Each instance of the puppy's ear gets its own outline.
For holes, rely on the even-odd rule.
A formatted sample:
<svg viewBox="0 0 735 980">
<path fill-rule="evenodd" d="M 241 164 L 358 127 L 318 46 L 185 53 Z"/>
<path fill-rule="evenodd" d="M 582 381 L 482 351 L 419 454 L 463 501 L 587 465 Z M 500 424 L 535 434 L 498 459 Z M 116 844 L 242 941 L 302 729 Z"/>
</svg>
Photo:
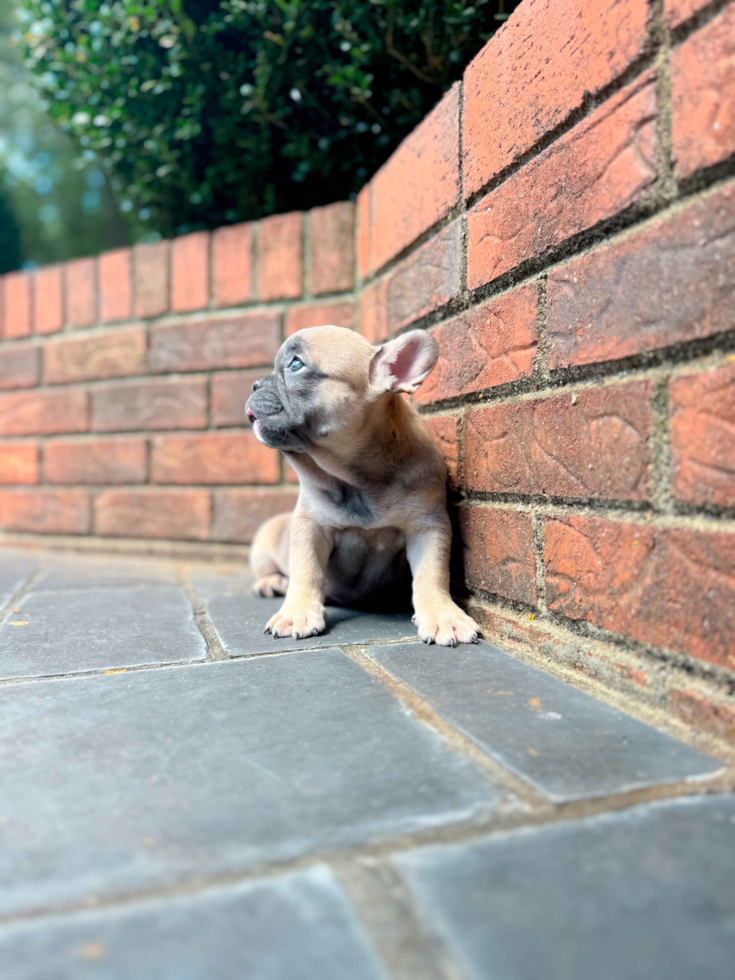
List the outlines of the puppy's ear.
<svg viewBox="0 0 735 980">
<path fill-rule="evenodd" d="M 371 386 L 381 391 L 407 392 L 411 393 L 415 392 L 428 375 L 437 362 L 439 350 L 437 341 L 429 334 L 421 330 L 414 330 L 402 335 L 379 348 L 372 358 L 369 370 L 369 379 Z"/>
</svg>

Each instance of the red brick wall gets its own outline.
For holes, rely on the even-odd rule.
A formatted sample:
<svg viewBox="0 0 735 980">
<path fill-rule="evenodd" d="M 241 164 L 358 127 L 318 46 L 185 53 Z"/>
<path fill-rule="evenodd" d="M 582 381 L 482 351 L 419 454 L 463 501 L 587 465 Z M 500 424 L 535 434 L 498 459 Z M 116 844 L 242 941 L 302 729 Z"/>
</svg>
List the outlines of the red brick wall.
<svg viewBox="0 0 735 980">
<path fill-rule="evenodd" d="M 431 330 L 440 343 L 440 363 L 415 398 L 450 466 L 465 549 L 465 576 L 472 606 L 491 640 L 626 691 L 722 737 L 735 736 L 735 382 L 735 3 L 698 0 L 525 0 L 452 89 L 361 192 L 356 201 L 123 251 L 2 279 L 0 390 L 0 526 L 8 532 L 248 542 L 259 520 L 293 501 L 293 477 L 244 428 L 242 406 L 253 379 L 265 371 L 283 337 L 304 326 L 331 321 L 360 331 L 375 344 L 410 326 Z"/>
</svg>

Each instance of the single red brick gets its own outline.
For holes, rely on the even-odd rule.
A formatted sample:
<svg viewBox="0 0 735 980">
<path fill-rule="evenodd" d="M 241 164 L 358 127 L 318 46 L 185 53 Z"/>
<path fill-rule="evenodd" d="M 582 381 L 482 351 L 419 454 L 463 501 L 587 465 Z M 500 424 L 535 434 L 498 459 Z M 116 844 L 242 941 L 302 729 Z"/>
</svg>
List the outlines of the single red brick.
<svg viewBox="0 0 735 980">
<path fill-rule="evenodd" d="M 460 86 L 457 82 L 422 122 L 401 144 L 372 180 L 370 272 L 379 269 L 449 212 L 457 204 L 459 193 L 459 120 Z"/>
<path fill-rule="evenodd" d="M 207 308 L 209 301 L 209 232 L 195 232 L 174 239 L 172 244 L 171 299 L 171 309 L 176 312 L 188 312 Z"/>
<path fill-rule="evenodd" d="M 711 0 L 664 0 L 664 16 L 670 27 L 676 27 L 711 2 Z"/>
<path fill-rule="evenodd" d="M 247 367 L 272 363 L 280 345 L 280 313 L 268 311 L 248 313 L 187 322 L 160 323 L 151 327 L 149 361 L 151 372 L 163 372 L 202 370 L 233 367 Z"/>
<path fill-rule="evenodd" d="M 0 435 L 27 435 L 83 432 L 88 429 L 88 413 L 87 392 L 75 390 L 61 390 L 59 391 L 34 391 L 0 396 Z"/>
<path fill-rule="evenodd" d="M 532 374 L 538 345 L 537 315 L 539 298 L 538 284 L 532 283 L 507 293 L 483 305 L 475 307 L 431 331 L 439 345 L 439 359 L 436 366 L 413 398 L 421 405 L 516 381 Z"/>
<path fill-rule="evenodd" d="M 459 457 L 458 434 L 458 418 L 454 416 L 436 416 L 423 419 L 431 435 L 441 452 L 447 466 L 449 484 L 453 487 L 458 487 L 458 465 Z"/>
<path fill-rule="evenodd" d="M 461 224 L 456 220 L 401 263 L 390 275 L 388 290 L 388 326 L 391 333 L 441 307 L 457 296 L 461 289 Z"/>
<path fill-rule="evenodd" d="M 465 578 L 470 588 L 478 589 L 529 605 L 535 605 L 537 601 L 536 578 L 536 566 L 532 540 L 532 519 L 530 514 L 510 510 L 472 506 L 460 508 L 460 525 L 464 547 Z"/>
<path fill-rule="evenodd" d="M 669 382 L 673 470 L 672 493 L 680 499 L 698 505 L 735 506 L 735 440 L 732 433 L 735 428 L 735 364 L 729 364 L 722 367 L 675 379 Z"/>
<path fill-rule="evenodd" d="M 10 442 L 8 443 L 0 443 L 0 484 L 6 485 L 13 484 L 35 484 L 39 482 L 38 447 L 35 443 Z"/>
<path fill-rule="evenodd" d="M 732 328 L 732 305 L 735 298 L 735 226 L 731 218 L 735 201 L 735 187 L 731 186 L 695 202 L 674 215 L 652 222 L 621 239 L 607 244 L 550 272 L 547 293 L 547 343 L 550 367 L 555 368 L 622 358 L 684 341 L 699 339 Z"/>
<path fill-rule="evenodd" d="M 379 344 L 387 340 L 389 334 L 388 321 L 388 295 L 389 283 L 388 279 L 383 279 L 364 288 L 360 294 L 360 332 L 371 344 Z"/>
<path fill-rule="evenodd" d="M 98 535 L 117 537 L 198 540 L 208 540 L 211 514 L 210 491 L 197 489 L 172 489 L 142 488 L 134 490 L 108 490 L 99 494 L 95 501 L 95 528 Z"/>
<path fill-rule="evenodd" d="M 546 600 L 549 611 L 578 620 L 586 620 L 601 628 L 644 642 L 732 668 L 735 664 L 735 534 L 676 527 L 655 528 L 650 524 L 571 516 L 564 519 L 547 519 L 545 531 Z"/>
<path fill-rule="evenodd" d="M 252 391 L 252 384 L 264 376 L 265 369 L 255 369 L 244 371 L 232 371 L 213 374 L 211 381 L 211 412 L 213 426 L 242 426 L 245 421 L 245 404 Z"/>
<path fill-rule="evenodd" d="M 352 329 L 354 322 L 354 308 L 351 302 L 311 304 L 304 306 L 292 307 L 285 312 L 285 335 L 290 336 L 299 330 L 322 325 L 333 325 Z"/>
<path fill-rule="evenodd" d="M 100 256 L 98 262 L 98 269 L 100 292 L 100 317 L 103 322 L 111 322 L 130 319 L 132 311 L 131 250 L 126 248 L 105 253 Z"/>
<path fill-rule="evenodd" d="M 280 513 L 293 511 L 299 493 L 294 489 L 258 488 L 215 490 L 212 530 L 212 539 L 218 541 L 250 543 L 259 526 L 267 519 Z"/>
<path fill-rule="evenodd" d="M 674 715 L 698 730 L 707 732 L 729 742 L 735 742 L 735 705 L 731 700 L 721 702 L 715 701 L 691 689 L 672 689 L 669 695 L 669 705 Z"/>
<path fill-rule="evenodd" d="M 154 437 L 152 444 L 152 481 L 161 484 L 199 484 L 278 483 L 280 478 L 277 452 L 268 448 L 259 442 L 252 431 L 233 431 L 191 435 L 175 435 Z"/>
<path fill-rule="evenodd" d="M 258 240 L 258 295 L 260 300 L 273 300 L 299 297 L 302 292 L 302 272 L 303 268 L 302 245 L 302 215 L 299 211 L 285 214 L 272 216 L 261 221 Z"/>
<path fill-rule="evenodd" d="M 213 292 L 214 306 L 219 307 L 235 306 L 249 301 L 252 297 L 252 260 L 253 240 L 252 225 L 248 223 L 219 228 L 212 235 Z"/>
<path fill-rule="evenodd" d="M 5 347 L 0 347 L 0 389 L 7 389 L 33 387 L 38 384 L 40 371 L 40 348 L 28 345 L 16 344 Z"/>
<path fill-rule="evenodd" d="M 143 327 L 131 327 L 92 334 L 88 336 L 67 338 L 50 341 L 43 347 L 44 379 L 50 384 L 119 377 L 144 373 L 146 369 L 146 333 Z"/>
<path fill-rule="evenodd" d="M 26 272 L 14 272 L 6 275 L 0 279 L 0 284 L 3 290 L 3 294 L 0 298 L 0 309 L 3 314 L 3 330 L 1 335 L 6 339 L 12 339 L 29 336 L 31 332 L 31 278 Z"/>
<path fill-rule="evenodd" d="M 360 279 L 364 279 L 368 274 L 370 270 L 371 226 L 371 186 L 368 182 L 359 193 L 356 199 L 358 228 L 357 249 L 358 274 Z"/>
<path fill-rule="evenodd" d="M 97 302 L 96 263 L 94 258 L 83 258 L 66 263 L 64 267 L 66 311 L 66 321 L 70 326 L 81 328 L 90 326 L 97 321 Z"/>
<path fill-rule="evenodd" d="M 465 73 L 463 120 L 464 194 L 469 197 L 564 120 L 589 95 L 595 93 L 619 76 L 642 52 L 646 40 L 647 0 L 621 0 L 615 4 L 591 3 L 587 0 L 525 0 L 470 64 Z"/>
<path fill-rule="evenodd" d="M 134 311 L 136 317 L 147 318 L 159 316 L 170 310 L 170 276 L 169 272 L 170 252 L 170 241 L 161 241 L 150 245 L 135 245 L 133 252 L 134 280 Z"/>
<path fill-rule="evenodd" d="M 354 281 L 354 205 L 350 201 L 334 203 L 325 207 L 315 208 L 309 212 L 309 272 L 310 290 L 315 295 L 352 289 Z"/>
<path fill-rule="evenodd" d="M 672 53 L 672 151 L 675 163 L 674 169 L 677 177 L 685 177 L 697 170 L 720 162 L 735 152 L 735 6 L 729 5 L 716 19 L 695 33 Z"/>
<path fill-rule="evenodd" d="M 200 377 L 192 377 L 184 380 L 173 378 L 158 378 L 99 387 L 91 391 L 92 430 L 104 432 L 173 429 L 201 429 L 207 426 L 207 381 Z"/>
<path fill-rule="evenodd" d="M 86 440 L 82 441 L 62 440 L 47 442 L 44 448 L 44 471 L 46 482 L 54 484 L 90 484 L 94 485 L 144 483 L 147 479 L 147 442 L 143 439 L 117 439 L 113 440 Z"/>
<path fill-rule="evenodd" d="M 648 442 L 651 434 L 651 382 L 639 382 L 580 391 L 486 406 L 468 412 L 465 418 L 463 485 L 478 491 L 532 495 L 639 500 L 647 500 L 650 457 Z"/>
<path fill-rule="evenodd" d="M 473 289 L 492 280 L 513 268 L 625 209 L 640 199 L 657 177 L 655 75 L 649 72 L 617 94 L 479 202 L 468 212 L 468 288 Z"/>
<path fill-rule="evenodd" d="M 34 277 L 34 333 L 43 335 L 53 333 L 61 330 L 64 324 L 62 266 L 48 266 L 37 270 Z"/>
<path fill-rule="evenodd" d="M 35 490 L 10 490 L 0 491 L 0 529 L 5 531 L 44 534 L 88 534 L 90 529 L 90 504 L 88 492 L 74 489 L 60 490 L 33 489 Z"/>
</svg>

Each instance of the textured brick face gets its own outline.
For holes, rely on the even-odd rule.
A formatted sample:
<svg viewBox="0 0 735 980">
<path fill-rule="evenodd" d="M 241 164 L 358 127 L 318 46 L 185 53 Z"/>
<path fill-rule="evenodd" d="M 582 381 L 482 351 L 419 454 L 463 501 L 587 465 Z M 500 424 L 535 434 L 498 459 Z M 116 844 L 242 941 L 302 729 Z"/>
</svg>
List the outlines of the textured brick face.
<svg viewBox="0 0 735 980">
<path fill-rule="evenodd" d="M 460 509 L 460 524 L 464 549 L 465 576 L 468 586 L 533 606 L 537 601 L 535 560 L 532 543 L 532 520 L 530 514 L 494 508 L 464 507 Z"/>
<path fill-rule="evenodd" d="M 532 373 L 538 342 L 537 321 L 538 285 L 533 283 L 508 293 L 486 304 L 474 308 L 432 331 L 439 344 L 439 359 L 437 365 L 414 397 L 421 404 L 459 396 L 525 378 Z"/>
<path fill-rule="evenodd" d="M 88 427 L 88 416 L 87 393 L 79 390 L 63 390 L 46 392 L 28 392 L 0 396 L 0 435 L 28 435 L 84 432 Z"/>
<path fill-rule="evenodd" d="M 551 368 L 621 358 L 684 341 L 707 337 L 732 327 L 732 306 L 735 293 L 735 186 L 695 202 L 672 217 L 658 220 L 625 238 L 572 261 L 549 274 L 547 298 L 547 341 Z"/>
<path fill-rule="evenodd" d="M 294 490 L 281 490 L 249 488 L 245 489 L 214 490 L 214 506 L 212 528 L 212 540 L 233 542 L 250 543 L 260 524 L 270 517 L 280 513 L 293 511 L 298 493 Z"/>
<path fill-rule="evenodd" d="M 44 473 L 47 482 L 57 484 L 87 484 L 96 485 L 141 483 L 147 480 L 147 447 L 144 439 L 118 439 L 114 440 L 56 441 L 48 442 L 44 450 Z"/>
<path fill-rule="evenodd" d="M 49 266 L 36 271 L 34 285 L 34 333 L 44 335 L 59 331 L 63 326 L 64 322 L 63 299 L 62 266 Z"/>
<path fill-rule="evenodd" d="M 205 428 L 207 423 L 207 398 L 206 381 L 200 378 L 174 379 L 166 378 L 107 386 L 93 390 L 91 394 L 92 429 L 96 431 L 119 431 Z"/>
<path fill-rule="evenodd" d="M 615 3 L 599 3 L 588 0 L 526 0 L 471 63 L 465 74 L 463 130 L 465 196 L 471 195 L 565 119 L 571 111 L 580 106 L 586 93 L 595 93 L 619 76 L 639 54 L 644 46 L 647 15 L 646 0 L 619 0 Z"/>
<path fill-rule="evenodd" d="M 397 267 L 390 276 L 388 290 L 388 325 L 391 333 L 441 307 L 457 296 L 461 287 L 460 270 L 461 226 L 457 220 L 438 234 Z"/>
<path fill-rule="evenodd" d="M 94 259 L 84 258 L 68 262 L 65 267 L 65 282 L 66 316 L 67 322 L 73 327 L 81 328 L 88 327 L 95 323 L 97 319 L 97 299 L 96 264 Z"/>
<path fill-rule="evenodd" d="M 272 300 L 300 297 L 302 290 L 302 215 L 297 212 L 265 218 L 260 224 L 258 247 L 258 295 L 261 300 Z"/>
<path fill-rule="evenodd" d="M 189 484 L 277 483 L 279 479 L 279 469 L 277 453 L 261 444 L 251 431 L 243 432 L 227 432 L 196 435 L 175 435 L 154 437 L 152 444 L 152 478 L 155 483 Z"/>
<path fill-rule="evenodd" d="M 728 667 L 735 667 L 735 535 L 678 528 L 656 529 L 647 524 L 581 517 L 545 521 L 546 602 L 549 609 L 559 615 L 590 622 L 601 628 Z"/>
<path fill-rule="evenodd" d="M 171 309 L 177 312 L 187 312 L 206 308 L 209 301 L 209 234 L 205 232 L 197 232 L 174 239 L 171 258 L 172 270 Z"/>
<path fill-rule="evenodd" d="M 97 534 L 120 537 L 192 540 L 208 540 L 211 511 L 210 493 L 205 490 L 149 489 L 135 490 L 107 490 L 97 496 L 95 503 L 95 526 Z"/>
<path fill-rule="evenodd" d="M 735 364 L 672 380 L 669 386 L 673 467 L 672 494 L 690 504 L 735 507 Z"/>
<path fill-rule="evenodd" d="M 713 21 L 694 34 L 672 53 L 672 132 L 675 173 L 683 178 L 696 170 L 719 162 L 735 152 L 735 7 L 730 5 Z"/>
<path fill-rule="evenodd" d="M 647 498 L 650 457 L 648 444 L 651 428 L 650 402 L 652 391 L 651 382 L 640 382 L 472 409 L 465 417 L 464 460 L 464 486 L 478 491 L 571 497 L 641 500 Z"/>
<path fill-rule="evenodd" d="M 39 478 L 38 453 L 38 446 L 32 443 L 9 442 L 0 444 L 0 485 L 25 485 L 37 483 Z"/>
<path fill-rule="evenodd" d="M 358 194 L 356 203 L 358 227 L 357 238 L 357 258 L 358 274 L 361 279 L 365 278 L 370 270 L 371 215 L 371 186 L 369 182 Z"/>
<path fill-rule="evenodd" d="M 151 371 L 164 372 L 202 370 L 231 367 L 246 367 L 270 363 L 274 358 L 280 344 L 280 316 L 276 313 L 253 313 L 217 319 L 155 325 L 151 328 L 149 362 Z"/>
<path fill-rule="evenodd" d="M 306 306 L 293 307 L 286 312 L 284 324 L 286 336 L 290 336 L 299 330 L 322 325 L 334 325 L 351 329 L 354 322 L 354 305 L 350 302 L 314 304 Z"/>
<path fill-rule="evenodd" d="M 212 253 L 214 305 L 218 307 L 234 306 L 247 302 L 252 297 L 252 251 L 253 245 L 252 224 L 245 223 L 219 229 L 212 235 Z"/>
<path fill-rule="evenodd" d="M 169 276 L 170 242 L 163 241 L 149 245 L 138 245 L 134 247 L 135 316 L 145 318 L 158 316 L 168 312 L 170 307 L 169 298 Z"/>
<path fill-rule="evenodd" d="M 388 315 L 389 283 L 387 279 L 383 279 L 364 288 L 360 295 L 360 332 L 371 344 L 379 344 L 386 340 L 389 334 Z"/>
<path fill-rule="evenodd" d="M 38 490 L 26 490 L 0 491 L 0 529 L 5 531 L 44 534 L 87 534 L 90 528 L 90 506 L 88 494 L 84 491 L 72 489 L 64 490 Z"/>
<path fill-rule="evenodd" d="M 111 322 L 129 319 L 132 314 L 132 285 L 131 254 L 130 249 L 121 249 L 100 255 L 98 266 L 100 297 L 100 317 L 103 322 Z"/>
<path fill-rule="evenodd" d="M 619 213 L 639 199 L 656 178 L 656 104 L 654 75 L 647 73 L 643 78 L 624 89 L 479 202 L 468 214 L 468 288 L 474 289 L 596 224 Z"/>
<path fill-rule="evenodd" d="M 216 426 L 242 426 L 246 419 L 244 406 L 252 391 L 252 384 L 264 376 L 266 369 L 256 369 L 245 371 L 235 371 L 212 375 L 211 385 L 211 405 L 212 423 Z"/>
<path fill-rule="evenodd" d="M 30 335 L 31 331 L 31 278 L 28 274 L 21 272 L 9 274 L 0 279 L 0 288 L 2 292 L 0 299 L 0 313 L 2 317 L 3 328 L 0 335 L 8 339 L 13 339 Z"/>
<path fill-rule="evenodd" d="M 458 462 L 459 456 L 458 433 L 458 418 L 454 416 L 437 416 L 424 419 L 429 432 L 440 451 L 447 465 L 448 481 L 452 487 L 458 487 Z"/>
<path fill-rule="evenodd" d="M 44 376 L 47 383 L 52 384 L 118 377 L 143 373 L 146 368 L 146 336 L 143 328 L 127 328 L 85 337 L 77 337 L 51 342 L 44 349 Z"/>
<path fill-rule="evenodd" d="M 459 85 L 455 85 L 415 130 L 409 135 L 372 180 L 370 270 L 375 272 L 450 211 L 457 204 L 459 189 Z"/>
<path fill-rule="evenodd" d="M 38 383 L 40 368 L 40 351 L 37 347 L 14 345 L 4 349 L 0 348 L 0 389 L 7 389 L 31 387 Z"/>
<path fill-rule="evenodd" d="M 350 202 L 338 202 L 328 206 L 314 209 L 309 212 L 309 279 L 311 292 L 316 295 L 352 289 L 354 276 L 354 205 Z"/>
</svg>

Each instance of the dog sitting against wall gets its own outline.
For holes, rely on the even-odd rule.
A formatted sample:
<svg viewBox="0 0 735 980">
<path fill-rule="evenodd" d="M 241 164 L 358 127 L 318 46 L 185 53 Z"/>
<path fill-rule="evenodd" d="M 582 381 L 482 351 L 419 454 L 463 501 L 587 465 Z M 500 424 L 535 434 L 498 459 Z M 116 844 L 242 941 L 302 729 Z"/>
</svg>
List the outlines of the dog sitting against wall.
<svg viewBox="0 0 735 980">
<path fill-rule="evenodd" d="M 251 546 L 251 565 L 256 578 L 255 593 L 266 596 L 285 595 L 283 605 L 265 626 L 274 637 L 305 638 L 325 630 L 325 600 L 337 605 L 387 607 L 403 594 L 411 595 L 418 634 L 424 642 L 450 646 L 478 641 L 479 626 L 453 602 L 449 589 L 449 565 L 452 533 L 446 504 L 446 466 L 421 417 L 401 393 L 414 393 L 437 363 L 438 342 L 423 330 L 411 331 L 377 348 L 349 329 L 325 326 L 300 330 L 284 342 L 276 357 L 273 373 L 256 382 L 245 409 L 256 436 L 263 443 L 282 452 L 299 476 L 300 490 L 294 513 L 274 516 L 260 527 Z"/>
</svg>

